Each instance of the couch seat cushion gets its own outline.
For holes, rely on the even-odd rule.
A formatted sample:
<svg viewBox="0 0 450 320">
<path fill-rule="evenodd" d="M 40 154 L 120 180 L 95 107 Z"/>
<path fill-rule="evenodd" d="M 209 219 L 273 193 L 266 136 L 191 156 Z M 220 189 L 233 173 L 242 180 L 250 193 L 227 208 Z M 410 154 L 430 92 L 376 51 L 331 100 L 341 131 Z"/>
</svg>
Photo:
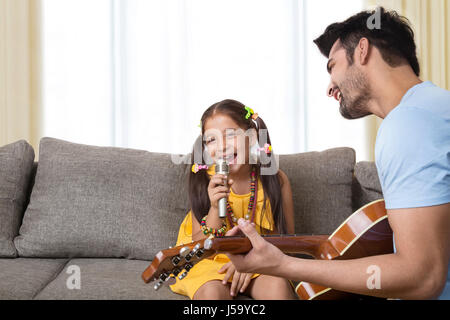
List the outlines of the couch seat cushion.
<svg viewBox="0 0 450 320">
<path fill-rule="evenodd" d="M 64 267 L 68 259 L 42 259 L 18 258 L 16 259 L 0 259 L 0 300 L 30 300 L 52 280 L 57 276 Z"/>
<path fill-rule="evenodd" d="M 145 261 L 121 259 L 73 259 L 68 262 L 65 267 L 54 280 L 45 287 L 36 297 L 36 299 L 43 300 L 51 300 L 55 299 L 62 300 L 138 300 L 181 299 L 185 300 L 189 298 L 173 293 L 167 285 L 162 287 L 157 291 L 155 291 L 152 284 L 146 284 L 141 278 L 142 273 L 151 262 Z M 73 284 L 78 282 L 71 282 L 72 289 L 68 289 L 67 282 L 73 280 L 69 277 L 75 276 L 75 272 L 79 273 L 79 288 Z"/>
</svg>

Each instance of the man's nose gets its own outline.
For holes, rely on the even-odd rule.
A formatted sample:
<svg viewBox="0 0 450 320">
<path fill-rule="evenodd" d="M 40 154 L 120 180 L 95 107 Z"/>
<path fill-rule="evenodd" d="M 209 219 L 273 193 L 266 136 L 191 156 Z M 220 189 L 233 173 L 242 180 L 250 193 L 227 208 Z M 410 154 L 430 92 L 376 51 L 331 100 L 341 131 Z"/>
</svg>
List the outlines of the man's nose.
<svg viewBox="0 0 450 320">
<path fill-rule="evenodd" d="M 334 86 L 330 83 L 327 89 L 327 96 L 332 97 L 333 97 Z"/>
</svg>

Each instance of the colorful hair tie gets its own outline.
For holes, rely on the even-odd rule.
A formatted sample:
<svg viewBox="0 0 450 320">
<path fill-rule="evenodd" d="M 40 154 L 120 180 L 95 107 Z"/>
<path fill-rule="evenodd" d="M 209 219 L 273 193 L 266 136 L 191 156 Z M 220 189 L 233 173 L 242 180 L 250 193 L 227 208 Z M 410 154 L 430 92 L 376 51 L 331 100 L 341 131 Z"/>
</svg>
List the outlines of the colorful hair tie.
<svg viewBox="0 0 450 320">
<path fill-rule="evenodd" d="M 245 109 L 247 112 L 246 117 L 245 115 L 245 119 L 249 120 L 248 119 L 253 115 L 254 115 L 254 111 L 250 108 L 249 107 L 245 107 Z"/>
<path fill-rule="evenodd" d="M 256 150 L 260 151 L 264 151 L 267 155 L 268 154 L 272 153 L 272 146 L 269 144 L 265 144 L 263 148 L 259 148 Z"/>
<path fill-rule="evenodd" d="M 194 173 L 197 173 L 201 170 L 207 170 L 209 169 L 208 165 L 203 165 L 196 164 L 192 165 L 191 171 Z"/>
</svg>

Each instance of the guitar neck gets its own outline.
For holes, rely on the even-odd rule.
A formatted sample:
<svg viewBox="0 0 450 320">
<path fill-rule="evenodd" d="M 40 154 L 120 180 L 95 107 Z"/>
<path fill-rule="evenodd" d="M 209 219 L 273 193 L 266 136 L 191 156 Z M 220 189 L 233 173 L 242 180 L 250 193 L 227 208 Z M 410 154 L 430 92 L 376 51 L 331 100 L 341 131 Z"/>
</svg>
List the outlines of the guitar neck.
<svg viewBox="0 0 450 320">
<path fill-rule="evenodd" d="M 324 235 L 311 236 L 291 235 L 281 235 L 279 236 L 264 236 L 263 238 L 268 242 L 275 246 L 285 253 L 298 253 L 310 255 L 316 258 L 318 258 L 320 248 L 329 245 L 328 238 L 330 236 Z M 214 238 L 209 241 L 205 242 L 205 248 L 225 253 L 236 254 L 244 254 L 248 252 L 252 249 L 252 245 L 250 241 L 247 237 L 222 237 L 220 238 Z"/>
</svg>

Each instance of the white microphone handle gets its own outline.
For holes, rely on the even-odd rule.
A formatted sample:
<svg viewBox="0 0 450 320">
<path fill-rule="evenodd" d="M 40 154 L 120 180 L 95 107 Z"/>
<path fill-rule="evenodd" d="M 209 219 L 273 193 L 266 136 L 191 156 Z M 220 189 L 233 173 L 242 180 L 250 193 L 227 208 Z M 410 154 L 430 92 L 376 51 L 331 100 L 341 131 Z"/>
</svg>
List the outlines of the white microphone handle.
<svg viewBox="0 0 450 320">
<path fill-rule="evenodd" d="M 216 174 L 220 174 L 227 175 L 229 174 L 229 168 L 228 163 L 224 160 L 218 160 L 216 164 L 216 171 L 215 169 Z M 226 197 L 219 199 L 218 203 L 219 217 L 223 219 L 224 218 L 226 218 L 227 214 L 227 199 Z M 224 185 L 227 186 L 227 183 Z"/>
</svg>

